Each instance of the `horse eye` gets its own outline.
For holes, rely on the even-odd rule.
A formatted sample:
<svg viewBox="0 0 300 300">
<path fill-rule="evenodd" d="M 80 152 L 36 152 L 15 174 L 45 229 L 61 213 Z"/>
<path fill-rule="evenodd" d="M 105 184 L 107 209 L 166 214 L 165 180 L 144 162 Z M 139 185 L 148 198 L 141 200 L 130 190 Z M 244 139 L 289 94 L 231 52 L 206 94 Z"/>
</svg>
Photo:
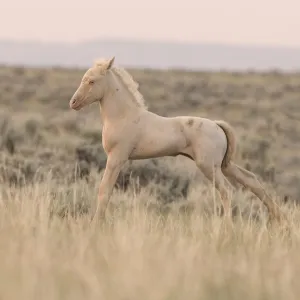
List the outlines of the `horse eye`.
<svg viewBox="0 0 300 300">
<path fill-rule="evenodd" d="M 94 82 L 92 79 L 90 82 L 89 80 L 89 84 L 92 84 L 90 85 L 94 84 Z"/>
</svg>

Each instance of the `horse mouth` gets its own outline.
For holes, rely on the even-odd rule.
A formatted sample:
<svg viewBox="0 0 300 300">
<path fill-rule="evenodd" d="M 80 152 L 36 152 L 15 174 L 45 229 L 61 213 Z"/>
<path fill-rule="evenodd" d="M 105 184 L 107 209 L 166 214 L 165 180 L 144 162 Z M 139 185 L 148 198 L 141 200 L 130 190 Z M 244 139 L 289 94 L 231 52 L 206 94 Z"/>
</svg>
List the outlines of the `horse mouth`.
<svg viewBox="0 0 300 300">
<path fill-rule="evenodd" d="M 72 109 L 77 111 L 81 109 L 83 105 L 80 103 L 76 105 L 72 105 L 71 107 Z"/>
<path fill-rule="evenodd" d="M 84 101 L 78 101 L 76 102 L 71 104 L 70 107 L 72 109 L 77 111 L 80 110 L 84 105 L 85 107 L 85 105 Z"/>
<path fill-rule="evenodd" d="M 70 108 L 77 111 L 79 110 L 87 104 L 83 102 L 79 102 L 81 103 L 75 103 L 70 105 Z M 94 102 L 100 102 L 101 104 L 101 102 L 104 97 L 102 97 L 97 100 Z"/>
</svg>

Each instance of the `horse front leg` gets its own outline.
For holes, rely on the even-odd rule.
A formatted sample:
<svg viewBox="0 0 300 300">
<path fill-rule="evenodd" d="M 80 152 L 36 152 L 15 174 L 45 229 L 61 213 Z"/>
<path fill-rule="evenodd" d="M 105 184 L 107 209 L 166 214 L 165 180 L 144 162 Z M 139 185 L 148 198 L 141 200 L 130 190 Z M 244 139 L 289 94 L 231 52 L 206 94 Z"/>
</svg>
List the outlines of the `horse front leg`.
<svg viewBox="0 0 300 300">
<path fill-rule="evenodd" d="M 100 183 L 99 189 L 97 206 L 96 211 L 93 217 L 93 221 L 96 218 L 101 218 L 101 219 L 105 218 L 105 215 L 108 204 L 113 191 L 114 186 L 116 182 L 121 169 L 124 165 L 128 159 L 119 154 L 115 153 L 110 153 L 108 156 L 106 165 L 103 177 Z"/>
</svg>

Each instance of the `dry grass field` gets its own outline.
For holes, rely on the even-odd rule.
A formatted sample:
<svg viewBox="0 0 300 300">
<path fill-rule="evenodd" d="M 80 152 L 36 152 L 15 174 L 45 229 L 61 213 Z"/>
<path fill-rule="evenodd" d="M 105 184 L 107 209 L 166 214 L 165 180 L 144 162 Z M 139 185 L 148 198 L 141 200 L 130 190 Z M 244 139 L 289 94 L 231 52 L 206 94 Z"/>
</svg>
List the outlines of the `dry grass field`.
<svg viewBox="0 0 300 300">
<path fill-rule="evenodd" d="M 106 160 L 101 145 L 101 122 L 97 105 L 92 105 L 79 112 L 71 111 L 67 103 L 78 85 L 85 70 L 54 69 L 41 69 L 0 66 L 0 299 L 73 299 L 153 299 L 157 300 L 194 299 L 233 299 L 255 300 L 299 299 L 300 295 L 300 209 L 297 204 L 300 199 L 300 74 L 204 72 L 129 70 L 139 84 L 150 110 L 165 116 L 178 115 L 193 115 L 229 121 L 235 127 L 239 140 L 236 162 L 256 173 L 287 216 L 288 224 L 267 226 L 267 213 L 257 199 L 247 191 L 238 189 L 233 198 L 233 227 L 227 226 L 220 215 L 220 202 L 217 194 L 190 160 L 184 157 L 152 159 L 128 163 L 120 175 L 111 202 L 107 219 L 101 224 L 90 224 L 91 209 L 95 204 L 98 186 Z"/>
</svg>

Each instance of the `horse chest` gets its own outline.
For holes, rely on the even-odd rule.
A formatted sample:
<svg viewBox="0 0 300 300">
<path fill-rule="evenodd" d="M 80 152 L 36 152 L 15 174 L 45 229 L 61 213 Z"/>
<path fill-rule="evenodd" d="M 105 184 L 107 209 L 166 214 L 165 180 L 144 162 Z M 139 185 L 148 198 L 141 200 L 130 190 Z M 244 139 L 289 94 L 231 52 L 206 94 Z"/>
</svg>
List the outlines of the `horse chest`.
<svg viewBox="0 0 300 300">
<path fill-rule="evenodd" d="M 123 136 L 122 132 L 119 130 L 116 129 L 119 127 L 115 126 L 104 126 L 102 132 L 102 146 L 106 153 L 109 153 L 116 145 L 119 142 Z"/>
<path fill-rule="evenodd" d="M 115 139 L 113 135 L 113 131 L 109 130 L 107 127 L 103 127 L 102 134 L 102 141 L 103 149 L 104 149 L 106 153 L 110 152 L 110 151 L 113 147 L 115 143 Z"/>
</svg>

